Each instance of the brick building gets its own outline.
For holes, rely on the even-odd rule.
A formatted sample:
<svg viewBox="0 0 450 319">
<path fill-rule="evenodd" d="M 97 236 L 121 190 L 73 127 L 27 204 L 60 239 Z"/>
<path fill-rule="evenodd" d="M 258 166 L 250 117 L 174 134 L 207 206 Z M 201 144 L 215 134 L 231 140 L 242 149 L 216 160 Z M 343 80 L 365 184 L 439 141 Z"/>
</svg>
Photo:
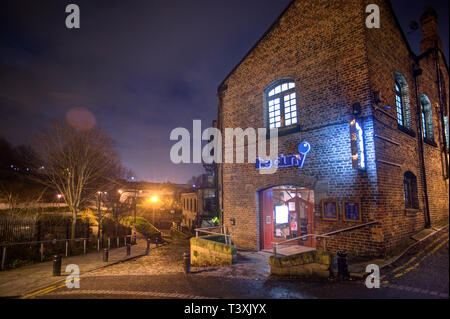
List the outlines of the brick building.
<svg viewBox="0 0 450 319">
<path fill-rule="evenodd" d="M 198 227 L 203 227 L 205 223 L 209 226 L 209 222 L 216 216 L 217 208 L 217 189 L 215 181 L 215 176 L 204 174 L 199 177 L 197 183 L 181 194 L 182 214 L 182 226 L 192 229 Z"/>
<path fill-rule="evenodd" d="M 326 246 L 328 250 L 345 249 L 360 255 L 383 255 L 410 235 L 448 217 L 448 103 L 449 73 L 437 29 L 437 13 L 429 7 L 421 18 L 423 38 L 419 57 L 412 51 L 389 2 L 384 0 L 314 0 L 308 1 L 294 0 L 264 35 L 224 80 L 218 90 L 218 126 L 225 135 L 224 128 L 278 128 L 280 154 L 298 154 L 297 148 L 303 142 L 309 143 L 310 149 L 305 158 L 303 167 L 279 167 L 275 174 L 261 174 L 254 164 L 221 164 L 218 169 L 220 206 L 223 212 L 222 221 L 228 228 L 237 246 L 253 250 L 270 249 L 273 243 L 309 233 L 321 234 L 375 221 L 376 223 L 330 237 Z M 366 7 L 373 2 L 380 7 L 381 28 L 366 28 Z M 322 241 L 309 239 L 302 244 L 319 247 Z"/>
</svg>

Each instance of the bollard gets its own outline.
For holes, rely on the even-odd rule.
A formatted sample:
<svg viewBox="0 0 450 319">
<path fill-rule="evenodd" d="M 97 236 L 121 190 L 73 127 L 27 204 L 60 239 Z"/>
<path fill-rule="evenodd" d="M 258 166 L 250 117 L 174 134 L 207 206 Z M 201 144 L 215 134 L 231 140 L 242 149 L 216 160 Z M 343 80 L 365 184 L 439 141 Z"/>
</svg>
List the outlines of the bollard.
<svg viewBox="0 0 450 319">
<path fill-rule="evenodd" d="M 109 236 L 108 238 L 108 249 L 112 248 L 111 247 L 111 241 Z"/>
<path fill-rule="evenodd" d="M 53 258 L 53 276 L 61 276 L 61 273 L 62 259 L 61 255 L 54 255 Z"/>
<path fill-rule="evenodd" d="M 5 269 L 6 255 L 6 246 L 3 246 L 2 253 L 1 268 L 1 270 L 4 270 Z"/>
<path fill-rule="evenodd" d="M 85 250 L 87 250 L 86 247 L 86 243 L 87 245 L 86 239 L 84 239 L 83 243 L 83 247 L 84 253 L 85 255 L 87 251 Z"/>
<path fill-rule="evenodd" d="M 131 244 L 128 244 L 126 247 L 127 256 L 130 256 L 131 254 Z"/>
<path fill-rule="evenodd" d="M 69 243 L 67 240 L 65 243 L 65 256 L 68 257 L 68 247 Z"/>
<path fill-rule="evenodd" d="M 147 240 L 147 244 L 146 255 L 148 255 L 150 251 L 151 245 L 151 240 L 149 237 Z"/>
<path fill-rule="evenodd" d="M 120 247 L 120 239 L 118 236 L 116 240 L 117 242 L 117 248 Z"/>
<path fill-rule="evenodd" d="M 109 249 L 107 248 L 105 248 L 103 254 L 103 260 L 104 262 L 108 262 L 109 254 Z"/>
<path fill-rule="evenodd" d="M 338 257 L 337 256 L 338 272 L 338 277 L 340 280 L 344 280 L 349 278 L 348 268 L 347 261 L 347 254 L 345 250 L 339 250 L 336 252 Z"/>
<path fill-rule="evenodd" d="M 99 253 L 100 251 L 100 240 L 98 237 L 97 242 L 97 249 Z"/>
<path fill-rule="evenodd" d="M 185 253 L 183 254 L 184 270 L 185 274 L 191 273 L 190 272 L 190 255 L 189 253 Z"/>
<path fill-rule="evenodd" d="M 44 259 L 44 243 L 41 243 L 40 248 L 40 257 L 42 263 Z"/>
</svg>

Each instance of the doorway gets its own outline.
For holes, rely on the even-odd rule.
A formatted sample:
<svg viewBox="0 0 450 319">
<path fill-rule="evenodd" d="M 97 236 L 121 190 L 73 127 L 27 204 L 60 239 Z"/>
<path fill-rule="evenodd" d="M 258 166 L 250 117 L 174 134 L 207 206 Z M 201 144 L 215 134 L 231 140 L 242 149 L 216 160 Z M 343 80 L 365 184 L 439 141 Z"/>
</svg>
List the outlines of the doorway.
<svg viewBox="0 0 450 319">
<path fill-rule="evenodd" d="M 281 242 L 290 239 L 314 233 L 314 193 L 312 190 L 300 187 L 290 186 L 278 186 L 272 188 L 266 189 L 259 192 L 260 208 L 260 241 L 262 250 L 273 248 L 273 243 Z M 293 241 L 291 245 L 300 245 L 315 248 L 315 242 L 312 236 L 304 239 Z"/>
</svg>

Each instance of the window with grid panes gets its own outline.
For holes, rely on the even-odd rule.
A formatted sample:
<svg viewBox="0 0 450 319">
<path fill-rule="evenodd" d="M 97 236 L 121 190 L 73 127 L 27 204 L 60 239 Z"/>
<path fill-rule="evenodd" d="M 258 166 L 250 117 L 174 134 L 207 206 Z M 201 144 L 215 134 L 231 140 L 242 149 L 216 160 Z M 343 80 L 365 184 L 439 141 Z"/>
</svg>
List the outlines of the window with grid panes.
<svg viewBox="0 0 450 319">
<path fill-rule="evenodd" d="M 295 90 L 295 83 L 291 80 L 286 82 L 277 84 L 270 89 L 267 95 L 267 101 L 268 123 L 269 128 L 272 129 L 292 126 L 298 124 L 298 117 L 297 96 Z"/>
</svg>

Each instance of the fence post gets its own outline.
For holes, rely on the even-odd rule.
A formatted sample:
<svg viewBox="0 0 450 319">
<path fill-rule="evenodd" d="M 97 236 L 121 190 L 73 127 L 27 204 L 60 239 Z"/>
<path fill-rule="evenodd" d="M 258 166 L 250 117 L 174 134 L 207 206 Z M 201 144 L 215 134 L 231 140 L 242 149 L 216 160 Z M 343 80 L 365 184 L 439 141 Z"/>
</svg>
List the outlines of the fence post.
<svg viewBox="0 0 450 319">
<path fill-rule="evenodd" d="M 83 242 L 84 254 L 86 254 L 86 239 L 84 239 Z"/>
<path fill-rule="evenodd" d="M 110 243 L 111 245 L 110 237 L 108 237 L 108 251 L 110 248 Z"/>
<path fill-rule="evenodd" d="M 65 247 L 65 256 L 68 257 L 68 240 L 66 240 Z"/>
<path fill-rule="evenodd" d="M 2 270 L 6 269 L 5 268 L 6 256 L 6 246 L 3 246 L 2 253 L 1 269 Z"/>
<path fill-rule="evenodd" d="M 44 243 L 41 243 L 40 246 L 40 252 L 41 262 L 43 262 L 44 258 Z"/>
<path fill-rule="evenodd" d="M 100 238 L 98 238 L 97 241 L 97 249 L 99 253 L 100 251 Z"/>
<path fill-rule="evenodd" d="M 120 239 L 118 236 L 116 240 L 117 242 L 117 249 L 120 245 Z"/>
<path fill-rule="evenodd" d="M 124 244 L 126 247 L 127 243 L 127 239 L 125 235 L 124 240 Z"/>
</svg>

